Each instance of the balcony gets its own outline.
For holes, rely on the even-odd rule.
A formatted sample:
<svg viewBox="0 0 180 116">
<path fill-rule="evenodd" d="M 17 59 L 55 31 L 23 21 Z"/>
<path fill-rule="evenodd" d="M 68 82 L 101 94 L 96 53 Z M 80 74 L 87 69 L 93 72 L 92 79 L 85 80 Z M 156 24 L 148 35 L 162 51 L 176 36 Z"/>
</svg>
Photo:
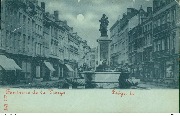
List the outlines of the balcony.
<svg viewBox="0 0 180 116">
<path fill-rule="evenodd" d="M 152 44 L 150 43 L 146 45 L 145 44 L 143 48 L 146 49 L 151 49 L 152 48 Z"/>
<path fill-rule="evenodd" d="M 153 53 L 152 55 L 153 59 L 161 58 L 165 58 L 170 56 L 170 52 L 166 50 L 163 50 L 154 52 Z"/>
<path fill-rule="evenodd" d="M 153 31 L 154 35 L 155 35 L 161 32 L 166 30 L 170 30 L 172 26 L 171 27 L 172 23 L 168 22 L 166 23 L 161 25 L 155 28 L 154 29 Z"/>
</svg>

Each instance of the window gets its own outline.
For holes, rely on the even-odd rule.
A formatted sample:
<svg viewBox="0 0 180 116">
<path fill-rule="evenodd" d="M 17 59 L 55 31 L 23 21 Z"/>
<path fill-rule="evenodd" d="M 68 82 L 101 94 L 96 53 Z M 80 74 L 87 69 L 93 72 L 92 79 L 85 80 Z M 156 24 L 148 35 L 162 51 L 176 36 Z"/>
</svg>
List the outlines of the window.
<svg viewBox="0 0 180 116">
<path fill-rule="evenodd" d="M 152 44 L 152 35 L 151 34 L 149 35 L 150 39 L 150 44 Z"/>
<path fill-rule="evenodd" d="M 6 46 L 8 49 L 9 45 L 9 31 L 6 31 L 6 38 L 8 39 L 5 39 Z"/>
<path fill-rule="evenodd" d="M 35 22 L 36 21 L 32 20 L 32 25 L 33 31 L 35 28 Z"/>
<path fill-rule="evenodd" d="M 173 10 L 172 11 L 172 21 L 175 21 L 176 17 L 176 13 L 175 9 Z"/>
<path fill-rule="evenodd" d="M 19 12 L 19 22 L 21 22 L 22 13 Z"/>
<path fill-rule="evenodd" d="M 145 25 L 145 31 L 147 31 L 147 25 Z"/>
<path fill-rule="evenodd" d="M 162 18 L 162 24 L 165 24 L 166 20 L 164 15 Z"/>
<path fill-rule="evenodd" d="M 174 44 L 176 37 L 175 39 L 176 34 L 174 33 L 173 32 L 171 44 L 171 49 L 174 49 L 175 47 L 175 42 Z"/>
<path fill-rule="evenodd" d="M 152 28 L 152 23 L 150 23 L 150 31 Z"/>
<path fill-rule="evenodd" d="M 36 23 L 35 28 L 37 31 L 38 29 L 38 25 Z"/>
<path fill-rule="evenodd" d="M 21 41 L 21 33 L 19 31 L 18 36 L 18 41 L 17 45 L 18 51 L 21 51 L 21 44 L 22 46 Z"/>
<path fill-rule="evenodd" d="M 165 41 L 166 40 L 162 39 L 162 50 L 165 50 Z"/>
<path fill-rule="evenodd" d="M 16 43 L 17 45 L 17 35 L 18 34 L 14 33 L 14 37 L 13 46 L 14 50 L 18 49 L 15 47 L 17 47 Z"/>
<path fill-rule="evenodd" d="M 170 47 L 169 43 L 170 45 L 169 38 L 168 36 L 167 41 L 167 49 L 168 51 Z"/>
<path fill-rule="evenodd" d="M 150 40 L 149 35 L 148 33 L 147 38 L 147 45 L 151 44 L 150 43 L 149 40 L 150 42 L 149 38 Z"/>
<path fill-rule="evenodd" d="M 13 45 L 13 34 L 14 33 L 10 32 L 9 44 L 10 50 L 12 49 Z"/>
<path fill-rule="evenodd" d="M 159 40 L 157 44 L 157 51 L 160 51 L 161 49 L 161 40 Z"/>
<path fill-rule="evenodd" d="M 26 39 L 26 35 L 23 34 L 23 52 L 25 52 L 26 42 L 25 44 Z"/>
<path fill-rule="evenodd" d="M 30 23 L 30 18 L 28 18 L 28 26 Z"/>
<path fill-rule="evenodd" d="M 160 21 L 161 23 L 160 19 L 158 19 L 157 26 L 160 26 Z"/>
<path fill-rule="evenodd" d="M 38 46 L 37 48 L 37 43 L 35 43 L 35 53 L 37 56 L 38 49 L 37 51 Z"/>
<path fill-rule="evenodd" d="M 22 64 L 22 72 L 26 72 L 26 62 L 23 61 Z"/>
<path fill-rule="evenodd" d="M 30 43 L 31 39 L 30 41 L 30 36 L 28 36 L 28 43 L 27 48 L 27 52 L 30 52 L 30 45 L 31 47 Z"/>
<path fill-rule="evenodd" d="M 27 16 L 23 15 L 23 24 L 26 24 L 26 17 Z"/>
<path fill-rule="evenodd" d="M 154 52 L 157 51 L 156 46 L 156 42 L 154 42 Z"/>
<path fill-rule="evenodd" d="M 38 55 L 40 55 L 40 53 L 41 47 L 40 49 L 41 46 L 38 42 Z"/>
<path fill-rule="evenodd" d="M 42 55 L 42 46 L 43 45 L 39 44 L 39 54 Z"/>
<path fill-rule="evenodd" d="M 159 21 L 154 21 L 154 28 L 158 27 L 157 26 L 157 22 Z"/>
<path fill-rule="evenodd" d="M 167 22 L 170 22 L 170 13 L 168 11 L 167 16 Z"/>
</svg>

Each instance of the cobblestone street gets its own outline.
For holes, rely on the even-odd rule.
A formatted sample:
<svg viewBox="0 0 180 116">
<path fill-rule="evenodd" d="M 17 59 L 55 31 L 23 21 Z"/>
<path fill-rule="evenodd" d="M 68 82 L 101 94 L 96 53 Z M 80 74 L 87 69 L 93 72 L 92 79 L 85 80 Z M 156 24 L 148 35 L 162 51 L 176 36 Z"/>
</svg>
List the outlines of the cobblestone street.
<svg viewBox="0 0 180 116">
<path fill-rule="evenodd" d="M 176 89 L 174 88 L 178 89 L 179 87 L 174 85 L 170 85 L 158 83 L 152 82 L 142 82 L 139 84 L 138 85 L 139 88 L 150 89 L 168 89 L 166 88 L 171 89 Z"/>
</svg>

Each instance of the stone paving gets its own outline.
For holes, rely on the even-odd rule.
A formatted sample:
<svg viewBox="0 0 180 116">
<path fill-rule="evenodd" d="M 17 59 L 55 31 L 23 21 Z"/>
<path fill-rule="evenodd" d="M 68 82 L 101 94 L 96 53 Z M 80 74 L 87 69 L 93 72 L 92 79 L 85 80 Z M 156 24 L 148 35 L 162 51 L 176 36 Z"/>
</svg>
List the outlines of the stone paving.
<svg viewBox="0 0 180 116">
<path fill-rule="evenodd" d="M 46 88 L 44 89 L 49 88 L 62 88 L 63 84 L 67 82 L 64 80 L 55 80 L 53 81 L 49 81 L 35 82 L 27 84 L 23 84 L 7 85 L 0 85 L 0 88 Z M 134 86 L 129 89 L 178 89 L 179 87 L 179 86 L 171 84 L 166 84 L 151 82 L 141 82 L 136 86 Z M 106 88 L 105 86 L 106 90 L 109 86 Z M 112 88 L 111 86 L 110 88 Z"/>
</svg>

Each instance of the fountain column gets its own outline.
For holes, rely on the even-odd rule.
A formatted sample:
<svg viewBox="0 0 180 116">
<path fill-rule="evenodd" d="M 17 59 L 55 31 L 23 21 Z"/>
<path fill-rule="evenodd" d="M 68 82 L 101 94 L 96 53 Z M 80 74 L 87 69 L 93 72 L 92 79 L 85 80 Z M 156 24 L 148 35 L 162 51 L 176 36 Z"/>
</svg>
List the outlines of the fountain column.
<svg viewBox="0 0 180 116">
<path fill-rule="evenodd" d="M 109 38 L 107 34 L 107 27 L 109 22 L 108 19 L 104 13 L 100 21 L 99 19 L 99 22 L 101 22 L 99 31 L 101 32 L 101 36 L 97 39 L 98 45 L 98 65 L 100 65 L 103 63 L 101 62 L 106 62 L 106 65 L 110 66 L 110 42 L 113 40 L 109 39 Z"/>
</svg>

